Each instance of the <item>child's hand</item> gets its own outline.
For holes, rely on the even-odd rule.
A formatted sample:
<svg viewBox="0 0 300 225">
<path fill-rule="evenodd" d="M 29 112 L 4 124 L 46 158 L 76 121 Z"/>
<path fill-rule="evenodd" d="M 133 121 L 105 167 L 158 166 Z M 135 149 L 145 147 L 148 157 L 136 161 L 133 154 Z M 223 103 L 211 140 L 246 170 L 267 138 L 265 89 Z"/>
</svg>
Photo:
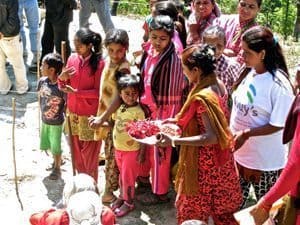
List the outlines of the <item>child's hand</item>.
<svg viewBox="0 0 300 225">
<path fill-rule="evenodd" d="M 90 116 L 88 119 L 88 124 L 91 128 L 96 129 L 100 127 L 101 127 L 101 126 L 104 122 L 101 117 Z"/>
<path fill-rule="evenodd" d="M 64 68 L 58 78 L 61 80 L 65 81 L 69 79 L 70 79 L 70 77 L 74 75 L 76 73 L 76 69 L 74 67 L 70 67 L 68 68 Z"/>
<path fill-rule="evenodd" d="M 73 88 L 73 87 L 69 85 L 65 85 L 63 89 L 62 90 L 67 93 L 74 93 L 78 91 L 78 90 Z"/>
</svg>

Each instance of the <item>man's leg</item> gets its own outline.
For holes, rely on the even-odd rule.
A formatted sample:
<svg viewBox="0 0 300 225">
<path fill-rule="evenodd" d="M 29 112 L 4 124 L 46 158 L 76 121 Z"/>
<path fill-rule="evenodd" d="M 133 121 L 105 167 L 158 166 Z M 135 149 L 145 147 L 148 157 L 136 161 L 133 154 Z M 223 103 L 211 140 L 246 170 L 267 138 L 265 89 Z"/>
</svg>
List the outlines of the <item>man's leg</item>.
<svg viewBox="0 0 300 225">
<path fill-rule="evenodd" d="M 89 19 L 91 15 L 92 9 L 92 5 L 91 0 L 84 0 L 80 1 L 81 4 L 81 8 L 79 12 L 79 24 L 80 28 L 83 27 L 89 27 Z"/>
<path fill-rule="evenodd" d="M 110 11 L 109 0 L 100 0 L 102 1 L 96 0 L 92 0 L 94 4 L 97 15 L 101 24 L 103 28 L 105 33 L 106 33 L 110 30 L 114 28 L 114 25 L 112 21 Z"/>
<path fill-rule="evenodd" d="M 11 82 L 6 71 L 6 65 L 5 67 L 6 62 L 6 58 L 4 48 L 5 50 L 5 45 L 4 41 L 0 39 L 0 94 L 4 95 L 8 93 L 11 87 Z"/>
</svg>

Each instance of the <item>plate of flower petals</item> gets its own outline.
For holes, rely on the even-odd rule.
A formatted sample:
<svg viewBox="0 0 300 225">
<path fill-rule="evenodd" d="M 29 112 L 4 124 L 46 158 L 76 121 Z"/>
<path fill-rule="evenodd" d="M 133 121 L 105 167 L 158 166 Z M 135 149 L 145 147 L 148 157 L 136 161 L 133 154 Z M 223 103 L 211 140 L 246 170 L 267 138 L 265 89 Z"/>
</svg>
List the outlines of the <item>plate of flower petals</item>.
<svg viewBox="0 0 300 225">
<path fill-rule="evenodd" d="M 127 124 L 126 129 L 130 137 L 134 140 L 141 143 L 150 145 L 154 145 L 157 143 L 159 134 L 162 133 L 172 136 L 177 136 L 177 137 L 181 136 L 181 130 L 179 126 L 175 124 L 171 123 L 162 123 L 162 121 L 158 120 L 154 121 L 148 120 L 138 120 Z"/>
</svg>

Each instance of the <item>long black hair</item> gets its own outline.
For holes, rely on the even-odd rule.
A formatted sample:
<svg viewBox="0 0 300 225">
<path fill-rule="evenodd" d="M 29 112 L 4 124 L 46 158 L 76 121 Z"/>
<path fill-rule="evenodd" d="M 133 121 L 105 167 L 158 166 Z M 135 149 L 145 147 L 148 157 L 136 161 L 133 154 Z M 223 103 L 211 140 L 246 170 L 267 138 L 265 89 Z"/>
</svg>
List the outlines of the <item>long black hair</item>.
<svg viewBox="0 0 300 225">
<path fill-rule="evenodd" d="M 103 59 L 102 58 L 102 39 L 100 34 L 93 31 L 88 28 L 80 28 L 76 33 L 75 35 L 79 40 L 82 44 L 87 45 L 92 44 L 93 48 L 91 50 L 92 54 L 89 60 L 89 63 L 92 69 L 93 73 L 95 73 L 98 67 L 99 60 Z"/>
</svg>

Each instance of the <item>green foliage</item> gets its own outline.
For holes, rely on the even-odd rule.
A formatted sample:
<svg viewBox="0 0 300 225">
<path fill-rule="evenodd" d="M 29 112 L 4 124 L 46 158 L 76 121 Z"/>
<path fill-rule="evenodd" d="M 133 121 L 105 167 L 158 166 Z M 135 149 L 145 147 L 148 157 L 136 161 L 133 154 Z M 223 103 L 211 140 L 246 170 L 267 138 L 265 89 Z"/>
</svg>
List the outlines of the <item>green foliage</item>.
<svg viewBox="0 0 300 225">
<path fill-rule="evenodd" d="M 149 0 L 134 0 L 136 1 L 128 0 L 121 0 L 119 3 L 118 10 L 118 14 L 129 15 L 134 15 L 143 16 L 141 17 L 148 15 L 150 12 L 148 1 Z"/>
</svg>

